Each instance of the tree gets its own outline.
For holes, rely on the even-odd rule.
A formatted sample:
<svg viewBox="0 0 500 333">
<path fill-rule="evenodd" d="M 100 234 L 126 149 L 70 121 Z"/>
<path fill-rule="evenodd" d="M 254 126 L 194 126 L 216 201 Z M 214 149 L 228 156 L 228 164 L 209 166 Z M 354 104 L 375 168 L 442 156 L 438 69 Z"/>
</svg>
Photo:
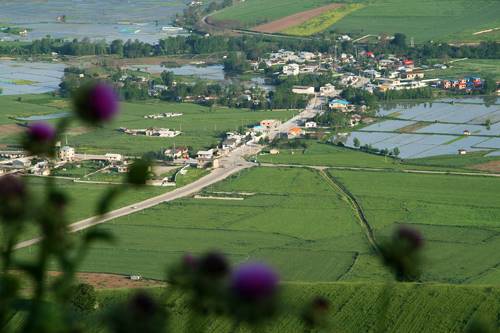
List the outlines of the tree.
<svg viewBox="0 0 500 333">
<path fill-rule="evenodd" d="M 400 154 L 400 151 L 398 147 L 395 147 L 393 150 L 393 154 L 397 159 Z"/>
<path fill-rule="evenodd" d="M 483 86 L 483 93 L 488 95 L 493 93 L 496 91 L 497 87 L 496 80 L 492 78 L 494 77 L 489 76 L 487 78 L 486 76 Z"/>
<path fill-rule="evenodd" d="M 124 52 L 124 45 L 122 40 L 113 40 L 110 46 L 110 52 L 111 54 L 115 54 L 121 57 L 123 56 Z"/>
<path fill-rule="evenodd" d="M 359 140 L 356 136 L 353 140 L 354 147 L 359 148 L 361 144 L 360 140 Z"/>
<path fill-rule="evenodd" d="M 75 285 L 72 289 L 70 293 L 70 299 L 69 297 L 70 304 L 74 307 L 76 311 L 81 312 L 89 312 L 95 309 L 97 302 L 97 295 L 94 287 L 90 284 L 80 283 L 82 284 Z"/>
<path fill-rule="evenodd" d="M 175 79 L 174 74 L 172 71 L 164 71 L 161 73 L 161 77 L 163 84 L 169 87 L 171 87 Z"/>
<path fill-rule="evenodd" d="M 491 119 L 486 119 L 485 124 L 487 130 L 490 130 L 491 128 Z"/>
<path fill-rule="evenodd" d="M 397 33 L 394 35 L 394 39 L 389 43 L 393 46 L 400 49 L 404 49 L 407 47 L 406 40 L 406 35 L 402 33 Z"/>
</svg>

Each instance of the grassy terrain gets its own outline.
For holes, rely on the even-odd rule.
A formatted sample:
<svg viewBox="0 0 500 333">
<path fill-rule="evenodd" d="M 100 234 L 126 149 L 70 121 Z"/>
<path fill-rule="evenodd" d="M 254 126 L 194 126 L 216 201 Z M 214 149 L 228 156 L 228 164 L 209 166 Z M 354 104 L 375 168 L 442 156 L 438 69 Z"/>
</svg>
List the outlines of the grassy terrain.
<svg viewBox="0 0 500 333">
<path fill-rule="evenodd" d="M 76 148 L 78 153 L 104 153 L 111 152 L 129 155 L 140 155 L 146 152 L 160 150 L 175 145 L 182 145 L 191 146 L 195 150 L 205 148 L 217 144 L 220 140 L 219 135 L 225 131 L 236 130 L 240 127 L 255 124 L 266 118 L 285 120 L 290 118 L 296 111 L 251 111 L 247 109 L 210 108 L 188 103 L 166 103 L 154 100 L 134 103 L 121 103 L 121 113 L 113 123 L 101 128 L 85 128 L 76 121 L 68 133 L 68 143 Z M 11 117 L 42 115 L 69 111 L 69 103 L 64 100 L 54 98 L 48 95 L 26 95 L 18 102 L 17 97 L 7 96 L 0 97 L 0 125 L 17 123 Z M 154 127 L 180 130 L 184 133 L 175 138 L 166 138 L 139 136 L 132 136 L 116 131 L 120 126 L 134 129 Z M 183 113 L 183 117 L 156 119 L 144 119 L 145 115 L 155 114 L 164 112 L 176 112 Z M 3 135 L 0 132 L 0 144 L 16 143 L 18 135 L 12 133 Z"/>
<path fill-rule="evenodd" d="M 228 21 L 240 27 L 249 28 L 264 23 L 272 21 L 291 15 L 336 2 L 332 0 L 310 0 L 306 1 L 300 0 L 275 0 L 271 1 L 265 0 L 247 0 L 238 3 L 219 12 L 211 17 L 216 21 Z"/>
<path fill-rule="evenodd" d="M 348 205 L 339 193 L 327 184 L 317 172 L 303 169 L 277 168 L 256 168 L 244 172 L 207 189 L 203 194 L 207 196 L 240 197 L 245 200 L 220 200 L 187 198 L 160 205 L 142 212 L 114 220 L 101 226 L 115 234 L 120 242 L 116 245 L 99 244 L 92 251 L 82 270 L 133 274 L 140 274 L 146 277 L 163 278 L 165 265 L 171 263 L 186 251 L 198 253 L 211 249 L 219 249 L 228 254 L 232 261 L 237 262 L 252 259 L 263 259 L 276 265 L 285 280 L 316 281 L 336 281 L 347 273 L 360 252 L 368 254 L 369 250 L 364 236 Z M 249 196 L 238 193 L 255 193 Z M 292 254 L 294 261 L 288 260 Z"/>
<path fill-rule="evenodd" d="M 462 78 L 470 76 L 478 76 L 482 77 L 491 76 L 496 80 L 500 80 L 500 59 L 467 59 L 454 62 L 445 70 L 438 69 L 426 72 L 426 76 L 430 78 Z M 437 60 L 438 63 L 443 61 Z"/>
<path fill-rule="evenodd" d="M 421 42 L 429 40 L 464 41 L 477 41 L 491 38 L 487 34 L 473 35 L 473 33 L 486 29 L 500 27 L 500 21 L 500 2 L 495 0 L 477 0 L 473 1 L 463 0 L 421 0 L 417 1 L 395 0 L 376 0 L 368 3 L 366 7 L 347 16 L 335 24 L 333 28 L 343 32 L 355 32 L 361 35 L 403 32 L 409 37 L 414 37 L 416 42 Z"/>
<path fill-rule="evenodd" d="M 365 6 L 362 4 L 345 4 L 347 5 L 329 11 L 316 17 L 301 24 L 287 29 L 281 32 L 286 34 L 302 36 L 308 36 L 324 31 L 344 17 Z"/>
<path fill-rule="evenodd" d="M 265 118 L 287 119 L 292 115 L 293 111 L 262 111 L 254 112 L 242 109 L 215 108 L 211 112 L 209 108 L 192 104 L 175 104 L 153 101 L 138 103 L 123 103 L 121 114 L 111 126 L 72 137 L 70 144 L 76 146 L 78 151 L 95 152 L 107 152 L 112 148 L 113 152 L 128 154 L 139 154 L 148 151 L 155 151 L 175 145 L 182 145 L 191 146 L 195 150 L 209 147 L 216 144 L 220 141 L 219 134 L 230 130 L 236 130 L 241 126 L 256 124 Z M 131 136 L 116 131 L 117 127 L 138 128 L 160 127 L 178 130 L 183 132 L 180 136 L 173 138 L 164 138 L 140 136 Z M 181 117 L 158 119 L 144 119 L 145 115 L 161 113 L 163 112 L 177 112 L 184 113 Z"/>
<path fill-rule="evenodd" d="M 457 171 L 474 171 L 473 167 L 480 164 L 492 161 L 499 161 L 500 157 L 484 157 L 487 152 L 472 153 L 465 156 L 460 156 L 456 155 L 407 160 L 403 162 L 396 162 L 391 158 L 386 158 L 382 156 L 362 152 L 329 144 L 319 142 L 312 140 L 306 140 L 308 147 L 305 149 L 280 149 L 280 153 L 277 155 L 266 154 L 257 156 L 257 161 L 263 163 L 281 164 L 304 165 L 339 167 L 358 167 L 400 170 L 405 169 L 434 170 Z"/>
<path fill-rule="evenodd" d="M 69 222 L 75 222 L 93 216 L 96 210 L 98 201 L 106 192 L 110 187 L 106 185 L 80 183 L 76 183 L 66 180 L 56 180 L 57 188 L 68 194 L 70 202 L 67 214 Z M 148 186 L 143 188 L 130 190 L 119 196 L 112 206 L 113 209 L 119 208 L 166 192 L 169 188 L 161 188 Z M 35 177 L 25 177 L 36 200 L 37 195 L 42 193 L 46 179 Z M 29 225 L 22 237 L 26 239 L 38 235 L 37 228 L 33 225 Z"/>
<path fill-rule="evenodd" d="M 305 328 L 298 318 L 304 304 L 317 295 L 321 295 L 329 299 L 332 303 L 329 320 L 330 326 L 328 332 L 373 332 L 382 318 L 383 322 L 382 328 L 386 332 L 463 332 L 471 321 L 479 319 L 494 324 L 500 305 L 500 292 L 499 287 L 402 284 L 392 287 L 389 294 L 390 299 L 387 316 L 384 321 L 381 313 L 382 301 L 380 297 L 385 291 L 385 286 L 381 284 L 342 283 L 320 284 L 287 283 L 283 287 L 283 304 L 282 311 L 273 323 L 265 327 L 265 332 L 287 332 L 291 333 L 306 332 Z M 189 318 L 185 300 L 181 294 L 175 294 L 170 297 L 173 313 L 170 323 L 170 332 L 184 332 Z M 226 332 L 230 329 L 228 321 L 215 318 L 209 318 L 203 322 L 207 332 Z M 126 299 L 128 291 L 102 291 L 99 296 L 105 307 L 117 301 Z M 161 295 L 162 289 L 152 289 L 153 294 Z M 250 330 L 243 328 L 237 332 L 250 332 Z"/>
<path fill-rule="evenodd" d="M 135 274 L 162 279 L 165 265 L 171 263 L 185 251 L 200 253 L 209 249 L 219 249 L 227 253 L 232 261 L 264 260 L 276 266 L 286 281 L 320 282 L 325 281 L 385 281 L 387 274 L 369 248 L 364 232 L 346 200 L 346 194 L 334 188 L 316 171 L 300 168 L 272 168 L 267 167 L 248 170 L 207 189 L 201 195 L 220 197 L 216 199 L 203 199 L 187 198 L 160 205 L 142 212 L 118 219 L 101 226 L 115 234 L 120 242 L 116 245 L 99 244 L 92 252 L 83 267 L 83 271 Z M 379 242 L 387 237 L 395 226 L 402 223 L 414 225 L 423 232 L 426 239 L 424 282 L 493 284 L 500 278 L 499 226 L 500 206 L 499 179 L 444 175 L 406 174 L 397 172 L 333 171 L 329 174 L 358 200 Z M 243 200 L 223 200 L 237 197 Z"/>
<path fill-rule="evenodd" d="M 500 161 L 500 157 L 497 156 L 493 157 L 494 156 L 489 157 L 485 156 L 489 152 L 474 152 L 468 154 L 464 156 L 450 155 L 430 157 L 418 159 L 413 159 L 409 161 L 412 164 L 420 166 L 427 166 L 441 168 L 455 168 L 476 170 L 477 167 L 485 163 L 496 161 Z"/>
<path fill-rule="evenodd" d="M 276 332 L 301 333 L 307 331 L 299 319 L 303 306 L 314 297 L 320 295 L 332 301 L 328 319 L 329 327 L 325 332 L 342 332 L 346 333 L 373 332 L 377 327 L 385 332 L 406 332 L 411 333 L 430 332 L 465 332 L 468 325 L 476 319 L 493 326 L 497 321 L 497 314 L 500 309 L 500 288 L 496 286 L 464 286 L 433 284 L 402 284 L 392 285 L 388 293 L 386 285 L 376 283 L 286 283 L 282 285 L 282 303 L 278 315 L 272 322 L 265 325 L 259 332 L 278 333 Z M 168 322 L 168 332 L 185 332 L 189 330 L 187 324 L 192 320 L 189 316 L 188 299 L 180 292 L 169 292 L 163 288 L 149 288 L 148 292 L 158 298 L 162 303 L 167 304 L 170 315 Z M 125 302 L 133 291 L 129 290 L 101 290 L 97 293 L 100 311 L 106 311 L 118 302 Z M 228 320 L 218 317 L 209 317 L 199 322 L 204 332 L 230 332 L 230 324 Z M 98 315 L 92 314 L 82 319 L 86 332 L 97 333 L 105 333 L 98 310 Z M 23 324 L 24 318 L 19 313 L 9 323 L 8 328 L 16 328 Z M 383 295 L 390 297 L 386 315 L 382 314 Z M 241 333 L 255 332 L 243 326 L 236 332 Z"/>
<path fill-rule="evenodd" d="M 280 149 L 279 155 L 263 155 L 257 156 L 257 160 L 262 163 L 285 164 L 307 165 L 328 166 L 352 167 L 395 168 L 400 168 L 399 164 L 395 164 L 392 158 L 385 159 L 384 157 L 365 153 L 329 144 L 322 143 L 312 140 L 307 140 L 307 149 Z"/>
<path fill-rule="evenodd" d="M 492 179 L 484 177 L 474 177 L 443 175 L 429 175 L 393 173 L 356 172 L 332 170 L 330 174 L 341 183 L 356 197 L 366 214 L 367 219 L 374 229 L 379 239 L 383 239 L 391 231 L 395 224 L 403 223 L 414 225 L 421 230 L 427 240 L 426 251 L 427 263 L 423 280 L 457 283 L 497 283 L 500 275 L 498 268 L 500 261 L 500 232 L 498 221 L 500 214 L 500 179 Z"/>
</svg>

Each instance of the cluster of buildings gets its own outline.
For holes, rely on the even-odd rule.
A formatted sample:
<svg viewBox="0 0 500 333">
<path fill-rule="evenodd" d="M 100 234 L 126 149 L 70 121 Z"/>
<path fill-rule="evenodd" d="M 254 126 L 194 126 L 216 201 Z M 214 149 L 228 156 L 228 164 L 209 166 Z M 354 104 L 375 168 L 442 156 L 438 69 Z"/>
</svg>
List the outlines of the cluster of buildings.
<svg viewBox="0 0 500 333">
<path fill-rule="evenodd" d="M 479 77 L 465 77 L 467 78 L 452 80 L 444 79 L 439 82 L 439 87 L 446 90 L 459 90 L 470 91 L 482 89 L 484 84 L 483 80 Z"/>
<path fill-rule="evenodd" d="M 133 129 L 123 128 L 123 127 L 118 129 L 119 131 L 129 135 L 136 136 L 164 137 L 171 138 L 173 138 L 183 133 L 180 131 L 172 130 L 165 128 L 157 128 L 137 129 Z"/>
</svg>

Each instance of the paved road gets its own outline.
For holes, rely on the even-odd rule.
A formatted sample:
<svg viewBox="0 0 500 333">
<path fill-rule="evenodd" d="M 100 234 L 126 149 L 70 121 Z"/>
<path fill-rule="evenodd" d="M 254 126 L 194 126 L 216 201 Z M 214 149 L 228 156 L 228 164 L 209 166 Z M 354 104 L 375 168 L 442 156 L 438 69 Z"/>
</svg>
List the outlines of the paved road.
<svg viewBox="0 0 500 333">
<path fill-rule="evenodd" d="M 332 169 L 336 170 L 361 171 L 388 172 L 386 171 L 420 174 L 452 175 L 467 176 L 490 177 L 500 177 L 500 174 L 496 173 L 465 172 L 445 171 L 422 170 L 410 169 L 391 169 L 363 167 L 347 167 L 331 166 L 311 165 L 289 164 L 260 163 L 259 165 L 266 167 L 288 167 L 305 168 L 309 168 L 319 170 Z"/>
</svg>

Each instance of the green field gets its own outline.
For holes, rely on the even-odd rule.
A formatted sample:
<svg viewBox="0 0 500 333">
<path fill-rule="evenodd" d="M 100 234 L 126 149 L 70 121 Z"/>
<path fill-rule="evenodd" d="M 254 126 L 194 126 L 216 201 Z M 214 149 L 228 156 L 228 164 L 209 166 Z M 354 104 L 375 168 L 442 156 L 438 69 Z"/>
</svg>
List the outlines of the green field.
<svg viewBox="0 0 500 333">
<path fill-rule="evenodd" d="M 368 253 L 369 249 L 364 236 L 350 208 L 338 191 L 332 188 L 316 171 L 297 169 L 254 168 L 205 190 L 204 196 L 241 197 L 245 200 L 220 200 L 187 198 L 163 204 L 139 213 L 111 221 L 101 227 L 115 233 L 119 240 L 118 246 L 101 244 L 94 247 L 82 270 L 134 274 L 163 279 L 165 265 L 171 263 L 186 251 L 198 253 L 214 248 L 224 251 L 235 262 L 251 259 L 263 259 L 277 265 L 285 280 L 316 281 L 331 281 L 340 279 L 349 269 L 360 252 Z M 240 192 L 255 193 L 247 196 L 239 194 Z M 294 261 L 287 260 L 292 253 Z"/>
<path fill-rule="evenodd" d="M 288 30 L 291 34 L 305 35 L 318 32 L 330 28 L 342 33 L 353 33 L 360 36 L 371 34 L 392 34 L 398 32 L 406 34 L 409 38 L 413 37 L 416 43 L 432 40 L 437 41 L 460 41 L 475 42 L 485 40 L 499 40 L 499 30 L 475 35 L 474 33 L 489 29 L 500 27 L 500 2 L 496 0 L 421 0 L 417 1 L 395 0 L 374 0 L 370 1 L 350 1 L 362 3 L 365 7 L 351 12 L 339 20 L 333 16 L 334 11 L 326 13 L 303 24 L 299 27 Z M 214 21 L 223 23 L 227 26 L 248 28 L 327 4 L 336 2 L 332 1 L 310 0 L 306 1 L 290 0 L 267 1 L 263 0 L 246 0 L 213 15 Z"/>
<path fill-rule="evenodd" d="M 337 2 L 333 0 L 275 0 L 271 1 L 265 0 L 246 0 L 238 3 L 219 12 L 211 17 L 216 21 L 224 21 L 232 26 L 248 28 L 264 23 L 272 21 L 291 15 L 333 3 Z"/>
<path fill-rule="evenodd" d="M 207 189 L 201 195 L 220 197 L 216 199 L 187 198 L 157 206 L 148 210 L 112 221 L 100 227 L 115 233 L 120 241 L 119 246 L 97 245 L 82 269 L 87 271 L 142 275 L 162 279 L 165 265 L 172 262 L 185 251 L 196 253 L 215 248 L 224 251 L 235 262 L 253 259 L 261 259 L 276 265 L 286 281 L 385 281 L 387 274 L 369 247 L 364 230 L 346 199 L 346 194 L 333 186 L 318 171 L 302 168 L 275 168 L 266 167 L 250 169 Z M 498 246 L 500 238 L 498 219 L 500 215 L 500 180 L 474 176 L 429 175 L 392 172 L 341 171 L 332 169 L 329 174 L 358 200 L 379 242 L 383 239 L 400 223 L 416 225 L 427 239 L 423 282 L 494 284 L 500 276 L 500 254 Z M 243 200 L 223 200 L 237 197 Z"/>
<path fill-rule="evenodd" d="M 191 146 L 195 150 L 213 146 L 220 142 L 220 134 L 226 131 L 236 130 L 242 126 L 257 124 L 262 120 L 267 118 L 285 120 L 290 118 L 297 111 L 251 111 L 247 109 L 210 108 L 188 103 L 166 103 L 155 100 L 135 103 L 121 103 L 121 113 L 113 123 L 101 128 L 86 128 L 77 123 L 69 130 L 68 139 L 68 144 L 76 148 L 78 153 L 120 153 L 128 155 L 139 155 L 151 151 L 158 151 L 176 145 Z M 17 101 L 17 97 L 7 96 L 0 97 L 0 125 L 17 123 L 11 117 L 38 115 L 43 115 L 68 111 L 68 103 L 62 100 L 55 99 L 48 95 L 31 95 L 22 97 L 21 102 Z M 175 138 L 166 138 L 139 136 L 132 136 L 116 131 L 120 127 L 135 129 L 154 127 L 179 130 L 183 133 Z M 182 117 L 157 119 L 144 119 L 144 116 L 165 112 L 176 112 L 183 113 Z M 0 144 L 10 144 L 15 143 L 19 135 L 11 134 L 0 136 Z"/>
<path fill-rule="evenodd" d="M 306 165 L 346 167 L 361 167 L 384 168 L 392 169 L 401 168 L 400 164 L 394 162 L 393 158 L 385 158 L 381 156 L 365 153 L 346 148 L 340 147 L 330 144 L 322 143 L 312 140 L 305 141 L 307 145 L 307 149 L 280 149 L 279 155 L 272 155 L 268 154 L 257 156 L 257 161 L 264 163 L 283 164 Z"/>
<path fill-rule="evenodd" d="M 447 69 L 442 70 L 438 69 L 426 71 L 426 76 L 429 78 L 462 78 L 470 76 L 478 76 L 483 77 L 492 76 L 496 81 L 500 80 L 500 59 L 466 59 L 464 60 L 456 61 L 449 64 Z M 441 59 L 436 61 L 437 62 L 442 63 Z"/>
<path fill-rule="evenodd" d="M 372 168 L 396 170 L 412 169 L 425 170 L 460 171 L 472 172 L 476 171 L 475 166 L 484 163 L 500 160 L 500 157 L 484 157 L 489 152 L 483 152 L 473 153 L 466 156 L 451 155 L 409 160 L 398 162 L 391 158 L 367 153 L 330 144 L 318 142 L 313 140 L 306 140 L 307 149 L 281 149 L 278 155 L 263 154 L 256 157 L 257 161 L 261 163 L 301 165 L 337 167 Z"/>
<path fill-rule="evenodd" d="M 82 271 L 140 275 L 160 279 L 165 277 L 166 268 L 187 251 L 198 255 L 210 249 L 223 250 L 234 264 L 250 260 L 262 260 L 276 266 L 284 282 L 285 312 L 266 332 L 304 332 L 295 315 L 304 301 L 318 294 L 328 297 L 333 303 L 331 322 L 335 332 L 373 331 L 380 316 L 381 296 L 390 277 L 370 248 L 363 230 L 346 198 L 346 192 L 358 201 L 375 233 L 378 243 L 384 239 L 397 224 L 412 224 L 421 231 L 426 239 L 422 283 L 391 285 L 390 306 L 388 311 L 387 332 L 425 332 L 462 331 L 470 321 L 481 316 L 494 322 L 500 306 L 498 284 L 500 277 L 500 227 L 497 222 L 500 215 L 500 179 L 472 176 L 409 174 L 398 172 L 381 172 L 329 170 L 324 176 L 318 171 L 305 168 L 260 167 L 244 171 L 203 191 L 200 195 L 219 199 L 184 198 L 112 221 L 98 227 L 116 234 L 118 241 L 115 245 L 95 244 L 83 266 Z M 184 300 L 178 295 L 168 303 L 173 304 L 172 331 L 179 331 L 185 327 L 187 312 Z M 228 323 L 212 319 L 206 321 L 208 332 L 220 332 Z M 124 291 L 105 291 L 102 295 L 104 303 L 126 296 Z M 31 256 L 36 249 L 25 249 L 18 252 L 19 257 Z M 343 192 L 330 184 L 329 178 L 344 186 Z"/>
<path fill-rule="evenodd" d="M 427 263 L 423 280 L 456 283 L 497 283 L 500 276 L 499 266 L 500 262 L 500 230 L 498 222 L 500 215 L 500 179 L 485 177 L 474 177 L 443 175 L 425 175 L 393 173 L 358 172 L 333 170 L 329 173 L 341 183 L 356 197 L 363 209 L 370 224 L 375 230 L 378 238 L 383 239 L 392 229 L 395 224 L 412 224 L 421 230 L 427 240 L 426 251 Z"/>
<path fill-rule="evenodd" d="M 332 301 L 328 321 L 330 327 L 323 332 L 341 332 L 345 333 L 372 332 L 377 328 L 389 332 L 419 333 L 424 332 L 464 332 L 470 323 L 478 320 L 491 325 L 497 322 L 497 314 L 500 307 L 500 288 L 496 286 L 460 286 L 433 284 L 403 284 L 393 285 L 388 293 L 385 285 L 376 283 L 318 283 L 314 284 L 302 283 L 287 283 L 282 286 L 282 305 L 278 314 L 273 322 L 264 326 L 259 332 L 278 333 L 302 333 L 307 331 L 303 324 L 299 319 L 302 307 L 314 297 L 320 295 Z M 190 320 L 187 299 L 181 294 L 177 292 L 166 294 L 164 288 L 152 288 L 147 291 L 164 303 L 168 298 L 168 308 L 171 315 L 168 321 L 168 332 L 187 332 L 190 328 L 186 325 Z M 125 301 L 133 291 L 127 290 L 102 290 L 97 293 L 101 311 L 105 311 L 116 303 Z M 231 332 L 230 322 L 222 318 L 210 316 L 199 323 L 205 333 Z M 82 319 L 87 332 L 96 333 L 107 333 L 98 317 L 92 314 Z M 23 324 L 23 316 L 15 315 L 7 328 L 16 328 Z M 382 315 L 382 302 L 381 295 L 387 295 L 391 298 L 386 314 Z M 255 332 L 244 326 L 237 333 L 248 333 Z"/>
<path fill-rule="evenodd" d="M 430 40 L 459 41 L 474 41 L 490 39 L 489 34 L 473 35 L 473 33 L 487 29 L 500 27 L 500 2 L 495 0 L 421 0 L 417 1 L 395 0 L 377 0 L 369 2 L 366 7 L 352 13 L 333 25 L 333 29 L 343 32 L 354 32 L 360 35 L 373 34 L 393 33 L 400 32 L 406 34 L 409 38 L 413 37 L 417 43 Z M 499 35 L 493 33 L 494 37 Z"/>
<path fill-rule="evenodd" d="M 94 216 L 99 198 L 103 196 L 110 187 L 106 185 L 82 183 L 75 183 L 72 181 L 60 179 L 56 181 L 57 188 L 65 192 L 68 196 L 70 201 L 67 213 L 68 222 L 74 222 Z M 169 188 L 164 188 L 148 186 L 138 189 L 132 189 L 120 195 L 112 206 L 113 210 L 163 193 L 169 190 Z M 26 177 L 30 190 L 36 199 L 43 192 L 46 179 L 35 177 Z M 34 225 L 29 224 L 26 230 L 23 234 L 23 239 L 27 239 L 35 236 L 39 233 Z"/>
<path fill-rule="evenodd" d="M 486 322 L 495 322 L 499 307 L 500 291 L 498 287 L 400 284 L 392 288 L 390 294 L 392 299 L 382 328 L 389 332 L 463 332 L 469 323 L 475 320 L 482 320 Z M 302 333 L 306 329 L 298 319 L 302 306 L 314 296 L 321 295 L 331 300 L 332 308 L 329 323 L 332 332 L 364 332 L 374 330 L 381 318 L 380 296 L 384 291 L 384 286 L 379 284 L 342 283 L 324 284 L 304 284 L 288 283 L 283 286 L 283 308 L 273 324 L 266 325 L 265 332 L 275 332 Z M 186 332 L 186 324 L 189 320 L 186 299 L 176 292 L 170 298 L 172 316 L 169 321 L 169 332 Z M 98 298 L 102 308 L 106 309 L 119 301 L 124 301 L 131 292 L 123 290 L 99 291 Z M 201 323 L 206 332 L 228 332 L 231 328 L 226 320 L 209 317 Z M 84 321 L 90 332 L 105 332 L 94 316 Z M 163 299 L 163 289 L 150 289 L 151 293 Z M 10 324 L 14 327 L 21 324 L 22 319 L 18 315 Z M 238 333 L 246 333 L 251 331 L 243 327 Z"/>
</svg>

